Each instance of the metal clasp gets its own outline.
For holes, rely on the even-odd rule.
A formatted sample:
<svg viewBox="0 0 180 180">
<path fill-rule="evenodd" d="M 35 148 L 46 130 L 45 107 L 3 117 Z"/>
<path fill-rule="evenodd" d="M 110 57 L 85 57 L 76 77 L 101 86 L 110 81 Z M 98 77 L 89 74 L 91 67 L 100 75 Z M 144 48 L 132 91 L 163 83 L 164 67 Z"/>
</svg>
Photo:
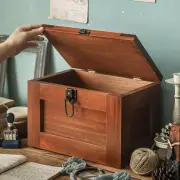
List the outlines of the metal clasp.
<svg viewBox="0 0 180 180">
<path fill-rule="evenodd" d="M 91 73 L 95 73 L 97 72 L 91 69 L 87 69 L 88 72 Z"/>
<path fill-rule="evenodd" d="M 140 81 L 141 79 L 142 78 L 138 77 L 133 76 L 133 79 L 136 80 Z"/>
<path fill-rule="evenodd" d="M 65 94 L 66 98 L 65 96 L 65 112 L 67 116 L 72 117 L 74 114 L 74 105 L 77 100 L 77 90 L 71 88 L 67 88 Z M 70 114 L 68 113 L 67 108 L 67 102 L 69 102 L 71 104 L 72 108 L 72 113 Z"/>
<path fill-rule="evenodd" d="M 79 34 L 89 35 L 90 33 L 90 31 L 86 29 L 80 29 L 79 32 Z"/>
</svg>

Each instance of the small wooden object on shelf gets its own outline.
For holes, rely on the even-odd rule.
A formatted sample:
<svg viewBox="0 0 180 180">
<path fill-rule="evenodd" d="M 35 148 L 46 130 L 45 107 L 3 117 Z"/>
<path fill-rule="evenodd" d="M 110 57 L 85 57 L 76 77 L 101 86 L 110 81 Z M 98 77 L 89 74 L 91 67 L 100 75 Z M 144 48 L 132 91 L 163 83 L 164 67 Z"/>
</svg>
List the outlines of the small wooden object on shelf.
<svg viewBox="0 0 180 180">
<path fill-rule="evenodd" d="M 153 143 L 153 138 L 156 132 L 160 130 L 159 126 L 160 118 L 160 84 L 162 76 L 158 69 L 136 36 L 124 34 L 74 28 L 44 25 L 44 33 L 51 43 L 72 68 L 68 70 L 32 80 L 28 81 L 28 144 L 29 146 L 78 157 L 87 160 L 118 168 L 126 167 L 129 163 L 131 154 L 134 150 L 140 147 L 150 147 Z"/>
</svg>

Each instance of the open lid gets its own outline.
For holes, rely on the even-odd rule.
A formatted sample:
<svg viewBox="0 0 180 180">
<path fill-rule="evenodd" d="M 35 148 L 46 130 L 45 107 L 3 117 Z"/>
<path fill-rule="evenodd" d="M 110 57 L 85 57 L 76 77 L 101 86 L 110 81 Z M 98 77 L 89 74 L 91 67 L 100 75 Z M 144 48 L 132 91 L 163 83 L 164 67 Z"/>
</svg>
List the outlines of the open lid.
<svg viewBox="0 0 180 180">
<path fill-rule="evenodd" d="M 158 82 L 162 80 L 162 76 L 160 72 L 153 62 L 148 54 L 136 36 L 117 33 L 105 32 L 101 31 L 89 30 L 75 28 L 56 26 L 47 25 L 43 25 L 44 29 L 44 34 L 60 54 L 67 62 L 72 68 L 75 68 L 87 70 L 90 69 L 100 73 L 108 74 L 133 78 L 134 77 L 149 81 Z"/>
</svg>

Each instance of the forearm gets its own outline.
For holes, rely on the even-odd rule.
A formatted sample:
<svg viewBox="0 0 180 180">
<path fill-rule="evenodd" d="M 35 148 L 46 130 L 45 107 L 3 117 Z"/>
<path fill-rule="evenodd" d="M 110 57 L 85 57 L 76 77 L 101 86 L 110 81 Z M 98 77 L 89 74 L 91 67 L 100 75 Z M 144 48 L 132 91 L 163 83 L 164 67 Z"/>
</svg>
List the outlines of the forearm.
<svg viewBox="0 0 180 180">
<path fill-rule="evenodd" d="M 0 63 L 5 60 L 5 59 L 9 57 L 8 54 L 9 56 L 9 49 L 8 45 L 4 42 L 0 44 Z"/>
</svg>

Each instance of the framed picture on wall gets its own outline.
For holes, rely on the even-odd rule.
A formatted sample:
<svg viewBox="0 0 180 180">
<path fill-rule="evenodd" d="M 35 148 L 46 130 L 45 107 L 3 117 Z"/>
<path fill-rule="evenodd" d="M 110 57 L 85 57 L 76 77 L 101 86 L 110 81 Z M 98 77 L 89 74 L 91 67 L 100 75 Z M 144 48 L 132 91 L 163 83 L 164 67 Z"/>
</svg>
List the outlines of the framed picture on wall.
<svg viewBox="0 0 180 180">
<path fill-rule="evenodd" d="M 49 44 L 48 40 L 44 40 L 42 41 L 37 41 L 38 46 L 36 47 L 38 48 L 29 48 L 24 50 L 24 52 L 28 52 L 35 53 L 36 55 L 35 69 L 34 74 L 34 78 L 39 78 L 45 75 L 45 73 L 46 63 L 49 56 Z"/>
<path fill-rule="evenodd" d="M 47 69 L 46 63 L 49 58 L 49 45 L 48 40 L 43 40 L 45 41 L 39 41 L 37 42 L 38 46 L 35 48 L 30 48 L 26 49 L 14 57 L 9 60 L 8 65 L 8 97 L 15 100 L 17 105 L 26 106 L 27 106 L 28 96 L 28 83 L 27 85 L 28 80 L 34 79 L 35 78 L 39 78 L 45 75 L 46 71 L 45 73 L 46 67 Z"/>
<path fill-rule="evenodd" d="M 33 77 L 30 78 L 39 78 L 45 75 L 46 63 L 49 56 L 49 44 L 48 40 L 44 39 L 46 40 L 36 42 L 38 46 L 34 48 L 28 48 L 21 52 L 20 54 L 24 52 L 26 52 L 28 53 L 27 56 L 30 52 L 30 54 L 34 54 L 35 60 L 35 65 L 33 68 Z M 7 77 L 7 69 L 9 65 L 8 60 L 9 59 L 6 59 L 0 63 L 0 97 L 4 97 L 5 84 Z M 0 43 L 2 43 L 10 36 L 5 35 L 0 35 Z M 27 69 L 30 67 L 25 67 L 24 65 L 25 70 L 27 68 Z M 15 78 L 15 75 L 13 75 L 13 78 Z M 9 66 L 10 69 L 11 71 L 11 69 Z M 9 90 L 9 87 L 8 88 Z"/>
<path fill-rule="evenodd" d="M 46 66 L 46 63 L 49 58 L 49 45 L 48 40 L 44 39 L 46 40 L 36 42 L 38 46 L 34 48 L 30 48 L 26 49 L 14 57 L 9 60 L 8 65 L 8 88 L 9 98 L 13 99 L 15 100 L 17 105 L 20 106 L 27 106 L 28 96 L 28 83 L 27 85 L 28 80 L 34 79 L 35 78 L 39 78 L 45 75 Z"/>
</svg>

